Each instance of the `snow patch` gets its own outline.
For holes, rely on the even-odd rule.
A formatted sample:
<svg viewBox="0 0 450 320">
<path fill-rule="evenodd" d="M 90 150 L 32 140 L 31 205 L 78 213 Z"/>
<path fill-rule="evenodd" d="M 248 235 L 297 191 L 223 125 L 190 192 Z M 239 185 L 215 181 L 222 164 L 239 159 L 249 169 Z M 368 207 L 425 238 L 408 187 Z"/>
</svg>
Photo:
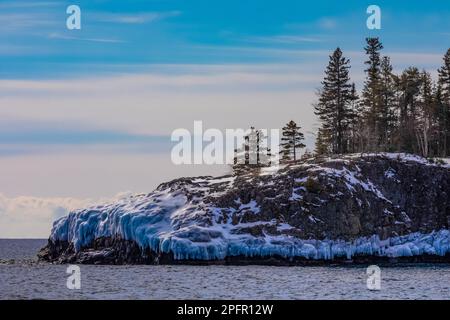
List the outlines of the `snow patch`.
<svg viewBox="0 0 450 320">
<path fill-rule="evenodd" d="M 228 256 L 242 255 L 247 257 L 276 255 L 287 258 L 300 257 L 308 259 L 320 259 L 329 260 L 340 257 L 351 259 L 352 257 L 362 255 L 372 255 L 390 257 L 397 257 L 426 254 L 443 256 L 450 253 L 450 233 L 447 229 L 427 234 L 418 233 L 381 240 L 376 236 L 359 238 L 353 241 L 333 240 L 303 240 L 286 234 L 255 236 L 236 232 L 237 229 L 261 225 L 276 225 L 276 221 L 245 223 L 234 225 L 229 222 L 218 223 L 212 218 L 225 208 L 209 207 L 204 203 L 200 208 L 191 204 L 182 192 L 172 192 L 167 189 L 157 191 L 151 194 L 125 198 L 109 205 L 101 205 L 73 212 L 55 222 L 50 236 L 51 240 L 61 240 L 73 243 L 76 251 L 88 246 L 98 237 L 118 237 L 134 241 L 143 248 L 150 248 L 156 252 L 172 253 L 175 259 L 183 260 L 188 259 L 208 260 L 223 259 Z M 247 209 L 257 213 L 259 208 L 254 200 L 247 204 L 241 204 L 240 210 Z M 294 228 L 287 224 L 279 224 L 276 229 L 283 231 Z M 316 223 L 321 221 L 310 215 L 310 221 Z"/>
</svg>

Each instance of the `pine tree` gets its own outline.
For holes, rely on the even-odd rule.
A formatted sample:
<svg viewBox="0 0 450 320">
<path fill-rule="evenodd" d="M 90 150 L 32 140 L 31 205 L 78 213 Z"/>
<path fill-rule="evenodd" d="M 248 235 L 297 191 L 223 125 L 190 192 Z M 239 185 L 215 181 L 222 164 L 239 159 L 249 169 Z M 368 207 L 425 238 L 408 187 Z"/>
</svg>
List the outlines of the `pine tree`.
<svg viewBox="0 0 450 320">
<path fill-rule="evenodd" d="M 325 155 L 329 154 L 329 142 L 325 140 L 325 137 L 321 128 L 319 128 L 316 139 L 315 146 L 315 153 L 320 156 L 321 155 Z"/>
<path fill-rule="evenodd" d="M 301 127 L 297 125 L 292 119 L 286 126 L 282 128 L 282 135 L 280 147 L 281 150 L 280 153 L 282 155 L 281 160 L 284 161 L 292 161 L 296 162 L 298 158 L 297 154 L 299 153 L 299 149 L 306 147 L 302 142 L 304 139 L 304 134 L 300 131 Z"/>
<path fill-rule="evenodd" d="M 438 83 L 440 90 L 440 105 L 439 116 L 440 120 L 439 133 L 440 131 L 441 156 L 447 156 L 450 152 L 450 47 L 446 53 L 444 57 L 444 64 L 438 71 L 439 78 L 438 79 Z"/>
<path fill-rule="evenodd" d="M 436 130 L 435 134 L 436 138 L 435 145 L 436 152 L 434 153 L 438 156 L 445 157 L 448 149 L 446 149 L 446 130 L 445 130 L 448 119 L 448 107 L 446 106 L 442 97 L 442 86 L 438 83 L 435 94 L 435 107 L 434 116 L 436 120 Z"/>
<path fill-rule="evenodd" d="M 393 151 L 393 142 L 392 140 L 396 125 L 396 121 L 397 121 L 395 112 L 396 106 L 396 96 L 395 77 L 392 72 L 393 68 L 389 57 L 384 56 L 381 61 L 380 69 L 381 67 L 380 89 L 381 99 L 378 118 L 378 128 L 380 135 L 380 143 L 382 151 Z"/>
<path fill-rule="evenodd" d="M 255 129 L 255 127 L 251 127 L 249 133 L 245 138 L 247 142 L 246 147 L 246 160 L 247 160 L 246 164 L 253 165 L 259 165 L 260 163 L 260 131 Z"/>
<path fill-rule="evenodd" d="M 438 70 L 439 78 L 439 83 L 441 86 L 442 93 L 442 97 L 445 102 L 445 103 L 450 105 L 450 47 L 443 58 L 444 62 L 444 63 L 442 67 Z"/>
<path fill-rule="evenodd" d="M 354 116 L 350 107 L 351 99 L 351 87 L 349 75 L 350 61 L 344 57 L 340 48 L 337 48 L 330 57 L 330 60 L 325 72 L 325 77 L 322 83 L 322 88 L 319 93 L 319 100 L 315 106 L 315 113 L 319 118 L 321 122 L 321 133 L 323 136 L 323 141 L 328 141 L 332 152 L 341 154 L 347 152 L 347 146 L 348 144 L 346 134 L 351 121 Z"/>
<path fill-rule="evenodd" d="M 380 52 L 383 48 L 383 46 L 379 40 L 379 38 L 366 38 L 366 44 L 365 51 L 368 56 L 368 60 L 364 63 L 368 66 L 365 71 L 367 75 L 362 93 L 363 104 L 365 108 L 366 125 L 368 126 L 370 134 L 369 141 L 368 140 L 369 146 L 373 151 L 377 151 L 382 143 L 383 135 L 380 125 L 380 111 L 382 103 L 381 74 L 381 61 Z"/>
<path fill-rule="evenodd" d="M 399 112 L 399 122 L 396 135 L 397 137 L 397 151 L 413 153 L 417 153 L 418 151 L 415 134 L 415 127 L 417 120 L 418 102 L 421 86 L 423 79 L 421 74 L 418 69 L 414 67 L 410 67 L 404 71 L 398 79 L 396 84 L 399 96 L 398 106 Z"/>
<path fill-rule="evenodd" d="M 262 167 L 271 165 L 272 157 L 271 150 L 267 146 L 267 137 L 262 130 L 259 130 L 252 126 L 247 132 L 249 133 L 244 136 L 244 144 L 238 148 L 234 149 L 234 158 L 232 167 L 234 174 L 239 175 Z"/>
<path fill-rule="evenodd" d="M 420 97 L 418 103 L 418 109 L 415 116 L 416 116 L 414 129 L 415 129 L 416 136 L 419 153 L 424 157 L 428 157 L 430 152 L 430 146 L 431 132 L 433 124 L 433 109 L 434 105 L 433 92 L 433 84 L 431 76 L 427 71 L 423 71 L 421 75 L 422 79 L 421 78 Z"/>
<path fill-rule="evenodd" d="M 352 83 L 350 94 L 350 107 L 352 111 L 353 118 L 351 120 L 349 124 L 348 140 L 349 142 L 348 151 L 352 153 L 360 151 L 362 143 L 361 142 L 361 125 L 363 120 L 362 115 L 361 105 L 359 102 L 359 97 L 357 93 L 355 83 Z"/>
</svg>

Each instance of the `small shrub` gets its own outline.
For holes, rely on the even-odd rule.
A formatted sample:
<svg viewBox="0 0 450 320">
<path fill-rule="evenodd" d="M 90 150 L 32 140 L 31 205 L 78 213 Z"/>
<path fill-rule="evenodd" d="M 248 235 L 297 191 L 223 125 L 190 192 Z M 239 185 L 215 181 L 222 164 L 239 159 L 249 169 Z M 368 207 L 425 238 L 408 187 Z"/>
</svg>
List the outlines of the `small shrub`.
<svg viewBox="0 0 450 320">
<path fill-rule="evenodd" d="M 316 179 L 309 177 L 308 178 L 305 182 L 305 187 L 309 193 L 319 193 L 322 189 L 320 184 Z"/>
</svg>

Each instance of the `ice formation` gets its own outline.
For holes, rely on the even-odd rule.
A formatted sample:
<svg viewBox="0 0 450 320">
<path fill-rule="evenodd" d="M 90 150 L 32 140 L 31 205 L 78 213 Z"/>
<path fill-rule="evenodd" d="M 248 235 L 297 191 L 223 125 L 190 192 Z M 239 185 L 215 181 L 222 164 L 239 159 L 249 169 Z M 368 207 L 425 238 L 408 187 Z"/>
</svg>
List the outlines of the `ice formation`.
<svg viewBox="0 0 450 320">
<path fill-rule="evenodd" d="M 257 201 L 252 200 L 246 204 L 240 203 L 240 199 L 236 200 L 240 209 L 216 207 L 204 202 L 202 197 L 196 197 L 195 194 L 213 184 L 225 184 L 229 189 L 233 182 L 233 177 L 194 179 L 196 185 L 190 185 L 188 192 L 183 188 L 179 189 L 166 185 L 149 194 L 129 196 L 111 204 L 100 205 L 72 212 L 67 216 L 55 221 L 50 238 L 52 241 L 59 240 L 71 242 L 77 251 L 90 245 L 94 239 L 102 237 L 119 237 L 123 239 L 135 241 L 141 248 L 149 248 L 158 253 L 171 253 L 175 259 L 221 260 L 229 256 L 261 257 L 276 256 L 287 258 L 302 257 L 308 259 L 317 259 L 330 260 L 336 258 L 351 258 L 355 256 L 368 255 L 387 257 L 415 256 L 425 254 L 443 256 L 450 253 L 450 230 L 438 230 L 427 234 L 417 233 L 380 240 L 379 236 L 362 237 L 353 241 L 333 240 L 303 240 L 287 234 L 272 235 L 265 233 L 261 236 L 254 236 L 248 233 L 237 232 L 238 229 L 260 225 L 272 225 L 283 231 L 295 228 L 285 223 L 278 223 L 274 220 L 233 224 L 230 218 L 224 221 L 221 213 L 225 208 L 229 212 L 236 210 L 246 210 L 255 215 L 261 214 Z M 356 178 L 353 173 L 346 171 L 335 171 L 327 169 L 329 173 L 344 176 L 350 188 L 358 184 L 377 194 L 375 187 Z M 300 197 L 297 193 L 301 190 L 294 190 L 291 197 Z M 315 221 L 315 217 L 309 216 L 310 220 Z"/>
</svg>

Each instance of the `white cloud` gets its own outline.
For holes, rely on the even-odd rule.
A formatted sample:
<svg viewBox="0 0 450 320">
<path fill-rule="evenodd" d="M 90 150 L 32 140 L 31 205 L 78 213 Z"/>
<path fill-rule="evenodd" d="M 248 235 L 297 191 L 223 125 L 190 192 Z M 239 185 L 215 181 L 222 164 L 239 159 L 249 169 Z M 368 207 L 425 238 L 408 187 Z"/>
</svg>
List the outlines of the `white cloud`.
<svg viewBox="0 0 450 320">
<path fill-rule="evenodd" d="M 293 35 L 276 35 L 272 36 L 248 37 L 242 39 L 245 41 L 250 42 L 270 44 L 292 44 L 307 43 L 311 43 L 322 42 L 324 39 L 317 37 L 312 37 Z"/>
<path fill-rule="evenodd" d="M 20 196 L 21 197 L 9 198 L 0 193 L 0 238 L 12 238 L 16 237 L 25 238 L 44 238 L 48 237 L 52 225 L 52 221 L 62 216 L 66 215 L 69 211 L 86 205 L 89 201 L 71 198 L 43 198 Z"/>
<path fill-rule="evenodd" d="M 390 59 L 394 65 L 408 65 L 420 67 L 431 67 L 433 70 L 440 66 L 443 62 L 444 53 L 410 52 L 391 52 L 385 51 L 387 52 L 382 53 L 392 58 Z M 433 71 L 432 69 L 428 71 Z"/>
<path fill-rule="evenodd" d="M 332 18 L 328 18 L 327 17 L 320 19 L 318 22 L 319 27 L 323 29 L 330 30 L 334 29 L 336 28 L 338 24 L 336 20 Z"/>
<path fill-rule="evenodd" d="M 88 38 L 69 36 L 57 33 L 52 33 L 47 36 L 51 39 L 55 39 L 74 40 L 85 41 L 92 42 L 111 43 L 123 43 L 126 42 L 118 39 L 102 38 Z"/>
<path fill-rule="evenodd" d="M 74 124 L 78 123 L 101 130 L 119 130 L 123 132 L 139 134 L 170 135 L 174 129 L 191 126 L 194 120 L 204 120 L 208 126 L 218 128 L 246 128 L 252 124 L 267 128 L 278 128 L 294 114 L 304 126 L 309 127 L 315 119 L 310 104 L 314 98 L 314 90 L 320 84 L 321 74 L 298 65 L 230 65 L 214 66 L 186 65 L 184 66 L 154 66 L 155 72 L 102 78 L 54 80 L 0 80 L 0 103 L 10 106 L 0 110 L 0 117 L 5 118 L 22 118 L 36 121 L 65 122 L 70 119 Z"/>
<path fill-rule="evenodd" d="M 27 30 L 37 30 L 43 28 L 53 27 L 58 25 L 58 21 L 55 16 L 49 13 L 42 12 L 24 13 L 0 13 L 0 23 L 3 32 L 11 32 Z"/>
<path fill-rule="evenodd" d="M 34 55 L 32 56 L 41 55 L 48 55 L 55 52 L 54 51 L 54 50 L 48 47 L 38 46 L 17 45 L 9 44 L 0 44 L 0 55 L 11 56 L 25 56 Z"/>
<path fill-rule="evenodd" d="M 168 12 L 148 12 L 135 14 L 131 14 L 117 13 L 118 14 L 110 13 L 94 13 L 91 15 L 95 21 L 96 20 L 103 22 L 107 22 L 127 24 L 141 24 L 153 22 L 160 20 L 166 19 L 167 18 L 179 16 L 182 13 L 179 11 L 170 11 Z"/>
<path fill-rule="evenodd" d="M 47 7 L 59 5 L 61 3 L 54 1 L 55 2 L 49 1 L 6 1 L 2 3 L 1 2 L 0 7 L 1 9 L 22 8 L 28 8 L 43 7 Z"/>
<path fill-rule="evenodd" d="M 86 207 L 94 204 L 103 203 L 114 201 L 130 194 L 129 192 L 123 192 L 109 199 L 99 199 L 95 200 L 89 199 L 82 199 L 63 197 L 60 198 L 56 197 L 51 198 L 27 196 L 7 197 L 0 193 L 0 238 L 46 238 L 49 236 L 53 222 L 57 219 L 66 215 L 73 210 Z"/>
<path fill-rule="evenodd" d="M 98 93 L 107 94 L 125 88 L 134 92 L 144 90 L 148 91 L 188 89 L 203 89 L 207 87 L 215 91 L 227 91 L 240 88 L 257 89 L 259 85 L 272 87 L 271 91 L 276 90 L 277 86 L 309 85 L 321 82 L 321 74 L 302 71 L 302 65 L 265 65 L 260 67 L 249 65 L 219 65 L 215 66 L 189 65 L 166 66 L 166 73 L 153 72 L 137 74 L 121 75 L 110 77 L 86 78 L 73 80 L 67 79 L 63 81 L 59 80 L 0 80 L 0 90 L 19 90 L 23 92 L 47 91 L 51 93 Z M 157 65 L 151 68 L 158 68 Z"/>
</svg>

